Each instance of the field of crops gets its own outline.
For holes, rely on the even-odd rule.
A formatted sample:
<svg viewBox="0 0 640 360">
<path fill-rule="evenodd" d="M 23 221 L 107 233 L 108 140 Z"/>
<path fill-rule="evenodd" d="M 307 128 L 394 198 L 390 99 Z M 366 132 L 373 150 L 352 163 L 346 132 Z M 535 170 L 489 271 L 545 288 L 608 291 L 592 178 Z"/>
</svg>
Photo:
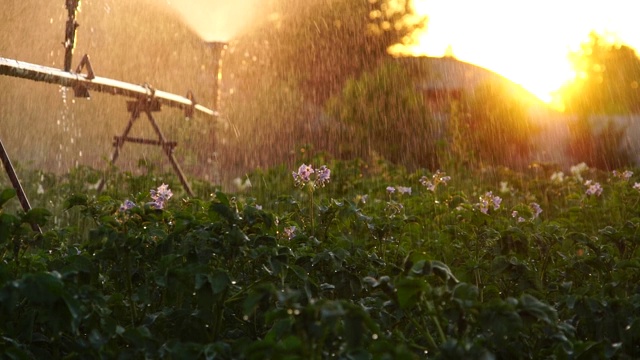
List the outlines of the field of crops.
<svg viewBox="0 0 640 360">
<path fill-rule="evenodd" d="M 411 174 L 385 163 L 337 162 L 315 158 L 295 169 L 277 168 L 250 174 L 237 181 L 237 190 L 224 192 L 210 184 L 194 183 L 198 197 L 188 199 L 173 176 L 110 174 L 106 192 L 97 195 L 95 185 L 102 174 L 82 167 L 63 177 L 33 171 L 21 173 L 34 209 L 27 213 L 20 211 L 14 191 L 3 178 L 0 183 L 0 348 L 3 358 L 28 359 L 60 358 L 73 359 L 121 358 L 208 359 L 544 359 L 632 359 L 640 357 L 640 178 L 630 170 L 600 172 L 580 164 L 565 171 L 537 165 L 522 173 L 498 168 L 474 172 L 419 171 Z M 34 223 L 43 229 L 42 236 L 31 230 Z"/>
</svg>

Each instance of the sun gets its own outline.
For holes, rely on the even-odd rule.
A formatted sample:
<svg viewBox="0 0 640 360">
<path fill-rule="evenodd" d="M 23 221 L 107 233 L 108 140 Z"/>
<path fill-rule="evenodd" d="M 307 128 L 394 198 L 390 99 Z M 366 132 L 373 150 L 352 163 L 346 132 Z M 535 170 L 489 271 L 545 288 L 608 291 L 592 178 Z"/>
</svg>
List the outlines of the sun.
<svg viewBox="0 0 640 360">
<path fill-rule="evenodd" d="M 443 56 L 447 51 L 460 60 L 480 66 L 495 72 L 520 85 L 548 104 L 561 106 L 559 90 L 561 86 L 575 77 L 568 55 L 579 48 L 580 44 L 588 40 L 589 32 L 594 31 L 612 33 L 633 48 L 640 45 L 640 37 L 635 30 L 632 5 L 623 0 L 611 0 L 605 7 L 599 2 L 588 0 L 542 0 L 518 2 L 507 0 L 414 0 L 412 5 L 416 13 L 427 16 L 428 22 L 425 29 L 412 34 L 408 45 L 397 45 L 390 49 L 391 53 L 406 55 Z"/>
</svg>

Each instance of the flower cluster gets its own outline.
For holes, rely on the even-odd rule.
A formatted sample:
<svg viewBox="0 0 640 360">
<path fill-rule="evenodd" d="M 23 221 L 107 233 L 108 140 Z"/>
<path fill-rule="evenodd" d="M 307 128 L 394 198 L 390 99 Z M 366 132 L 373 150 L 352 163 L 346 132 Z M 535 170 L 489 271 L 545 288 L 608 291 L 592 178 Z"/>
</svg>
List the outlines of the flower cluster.
<svg viewBox="0 0 640 360">
<path fill-rule="evenodd" d="M 542 212 L 543 211 L 541 207 L 538 203 L 533 202 L 533 203 L 530 204 L 530 207 L 533 212 L 533 217 L 534 219 L 539 217 L 539 216 Z"/>
<path fill-rule="evenodd" d="M 430 181 L 426 176 L 422 176 L 419 181 L 424 186 L 430 191 L 434 192 L 439 184 L 447 185 L 447 182 L 451 180 L 451 177 L 447 175 L 439 170 L 438 169 L 435 174 L 433 174 Z"/>
<path fill-rule="evenodd" d="M 292 172 L 292 174 L 296 187 L 299 186 L 301 187 L 311 182 L 314 188 L 317 186 L 324 187 L 330 180 L 330 176 L 331 172 L 330 169 L 323 165 L 315 171 L 311 165 L 302 164 L 299 168 L 297 172 Z M 312 180 L 312 174 L 315 174 L 315 180 Z"/>
<path fill-rule="evenodd" d="M 634 182 L 633 189 L 640 191 L 640 183 L 636 182 L 635 184 Z"/>
<path fill-rule="evenodd" d="M 555 172 L 551 175 L 550 180 L 554 183 L 562 183 L 564 180 L 565 175 L 564 172 L 560 171 L 556 172 Z"/>
<path fill-rule="evenodd" d="M 146 204 L 156 209 L 163 209 L 166 202 L 174 195 L 167 185 L 163 183 L 156 189 L 150 189 L 150 195 L 153 201 Z M 119 212 L 124 212 L 133 208 L 137 206 L 135 203 L 127 199 L 119 208 Z"/>
<path fill-rule="evenodd" d="M 122 212 L 129 210 L 135 207 L 136 205 L 135 203 L 127 199 L 128 200 L 125 200 L 123 204 L 120 206 L 119 211 Z"/>
<path fill-rule="evenodd" d="M 150 192 L 151 197 L 154 201 L 147 204 L 157 209 L 163 209 L 166 202 L 174 195 L 167 185 L 163 183 L 156 189 L 151 189 Z"/>
<path fill-rule="evenodd" d="M 284 232 L 289 240 L 290 240 L 295 237 L 297 228 L 295 226 L 284 227 Z"/>
<path fill-rule="evenodd" d="M 543 211 L 541 207 L 538 203 L 533 202 L 529 204 L 529 209 L 531 210 L 532 214 L 531 220 L 533 220 L 539 217 L 539 216 L 542 212 Z M 519 212 L 515 210 L 513 210 L 511 215 L 514 219 L 515 218 L 518 223 L 524 222 L 527 220 L 522 216 L 520 216 Z"/>
<path fill-rule="evenodd" d="M 583 184 L 587 187 L 586 194 L 588 196 L 593 196 L 591 195 L 600 196 L 603 190 L 600 183 L 591 181 L 593 180 L 588 180 Z"/>
<path fill-rule="evenodd" d="M 633 173 L 632 171 L 627 170 L 621 173 L 615 170 L 613 172 L 613 176 L 622 180 L 627 181 L 632 177 Z"/>
<path fill-rule="evenodd" d="M 583 173 L 589 169 L 589 167 L 585 164 L 587 163 L 582 162 L 582 163 L 575 165 L 570 168 L 570 171 L 573 176 L 576 180 L 581 181 L 583 180 L 582 176 L 582 172 Z"/>
<path fill-rule="evenodd" d="M 516 222 L 521 223 L 526 221 L 524 217 L 520 216 L 518 211 L 514 210 L 511 215 L 513 218 L 517 218 L 516 221 Z"/>
<path fill-rule="evenodd" d="M 498 196 L 494 196 L 492 192 L 490 191 L 479 197 L 480 202 L 476 204 L 479 208 L 482 213 L 487 214 L 489 209 L 490 205 L 492 205 L 494 210 L 498 210 L 503 199 Z"/>
<path fill-rule="evenodd" d="M 399 194 L 402 194 L 411 195 L 412 191 L 412 188 L 410 187 L 398 186 L 394 187 L 392 186 L 388 186 L 386 189 L 386 190 L 390 195 L 398 191 Z"/>
</svg>

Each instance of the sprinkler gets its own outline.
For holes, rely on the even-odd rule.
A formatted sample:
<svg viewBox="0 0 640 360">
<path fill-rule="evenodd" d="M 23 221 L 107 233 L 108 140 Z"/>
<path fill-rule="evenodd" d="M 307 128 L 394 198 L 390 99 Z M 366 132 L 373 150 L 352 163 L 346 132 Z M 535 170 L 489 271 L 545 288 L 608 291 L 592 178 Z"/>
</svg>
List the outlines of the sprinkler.
<svg viewBox="0 0 640 360">
<path fill-rule="evenodd" d="M 64 71 L 69 72 L 71 69 L 72 63 L 72 59 L 73 51 L 75 47 L 76 30 L 79 26 L 75 18 L 80 4 L 80 0 L 66 0 L 65 6 L 68 12 L 68 19 L 66 23 L 65 36 L 65 40 L 63 44 L 65 48 Z"/>
<path fill-rule="evenodd" d="M 214 88 L 213 97 L 213 104 L 212 109 L 219 112 L 220 102 L 220 93 L 222 78 L 222 61 L 225 51 L 227 47 L 227 43 L 223 42 L 215 41 L 207 42 L 206 41 L 206 45 L 211 49 L 213 61 L 213 76 L 214 80 L 213 84 Z"/>
<path fill-rule="evenodd" d="M 63 44 L 65 48 L 64 69 L 62 70 L 0 57 L 0 75 L 9 76 L 73 88 L 76 97 L 89 98 L 89 90 L 130 98 L 126 105 L 131 117 L 120 136 L 114 136 L 114 151 L 111 158 L 112 165 L 117 159 L 126 142 L 159 146 L 168 158 L 185 190 L 190 196 L 194 195 L 192 190 L 173 153 L 178 142 L 168 140 L 160 128 L 153 115 L 161 110 L 162 105 L 183 110 L 186 118 L 192 117 L 196 113 L 217 119 L 218 115 L 221 59 L 227 43 L 215 42 L 209 43 L 215 56 L 214 69 L 214 111 L 196 103 L 194 94 L 189 90 L 186 97 L 156 89 L 148 84 L 138 85 L 104 77 L 96 76 L 88 55 L 83 56 L 75 72 L 71 71 L 73 51 L 75 46 L 76 30 L 79 26 L 75 18 L 80 4 L 80 0 L 64 0 L 68 15 L 65 31 L 65 40 Z M 30 205 L 5 149 L 0 140 L 0 160 L 16 191 L 25 213 L 30 210 Z M 130 131 L 136 121 L 140 116 L 145 114 L 157 137 L 154 139 L 131 137 Z M 106 180 L 103 178 L 98 187 L 98 192 L 102 190 Z M 37 225 L 33 225 L 34 231 L 41 231 Z"/>
</svg>

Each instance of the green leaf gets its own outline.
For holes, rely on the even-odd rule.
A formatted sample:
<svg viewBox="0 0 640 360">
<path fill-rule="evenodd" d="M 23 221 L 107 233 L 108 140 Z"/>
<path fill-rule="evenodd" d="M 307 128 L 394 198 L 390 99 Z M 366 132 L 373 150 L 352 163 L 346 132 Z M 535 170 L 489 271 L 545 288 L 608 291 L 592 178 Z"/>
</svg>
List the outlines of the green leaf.
<svg viewBox="0 0 640 360">
<path fill-rule="evenodd" d="M 216 270 L 213 274 L 209 275 L 209 280 L 211 284 L 212 288 L 214 294 L 219 294 L 223 292 L 228 288 L 231 283 L 230 279 L 227 272 L 220 270 Z"/>
<path fill-rule="evenodd" d="M 22 218 L 22 221 L 31 225 L 35 224 L 40 226 L 44 226 L 47 222 L 47 218 L 53 214 L 49 210 L 41 208 L 33 208 L 26 213 Z"/>
<path fill-rule="evenodd" d="M 64 209 L 67 210 L 75 206 L 87 206 L 88 204 L 88 199 L 87 195 L 83 194 L 75 194 L 70 197 L 64 201 Z"/>
<path fill-rule="evenodd" d="M 227 220 L 228 222 L 232 224 L 236 222 L 237 216 L 228 204 L 214 202 L 210 204 L 209 211 L 209 218 L 213 221 L 217 221 L 215 214 L 216 214 Z"/>
<path fill-rule="evenodd" d="M 0 208 L 8 201 L 14 197 L 15 197 L 17 193 L 15 189 L 11 188 L 7 189 L 5 189 L 0 192 Z"/>
<path fill-rule="evenodd" d="M 404 310 L 408 309 L 412 307 L 420 300 L 420 296 L 422 292 L 426 289 L 426 284 L 423 279 L 411 278 L 402 278 L 396 282 L 397 298 L 399 307 Z"/>
<path fill-rule="evenodd" d="M 541 321 L 542 321 L 548 324 L 554 324 L 557 319 L 557 315 L 556 311 L 552 306 L 542 302 L 536 298 L 528 294 L 524 294 L 519 300 L 519 311 L 530 315 Z"/>
<path fill-rule="evenodd" d="M 462 306 L 467 308 L 473 306 L 476 302 L 478 298 L 479 293 L 478 288 L 472 285 L 465 283 L 460 283 L 455 286 L 452 294 L 454 301 L 459 302 Z"/>
<path fill-rule="evenodd" d="M 456 285 L 460 281 L 454 276 L 449 267 L 445 264 L 436 260 L 432 260 L 434 261 L 430 261 L 430 271 L 437 276 L 443 279 L 447 285 Z"/>
<path fill-rule="evenodd" d="M 16 225 L 19 224 L 19 218 L 13 215 L 4 213 L 0 213 L 0 244 L 5 243 L 11 236 L 14 230 Z"/>
<path fill-rule="evenodd" d="M 64 287 L 60 274 L 56 271 L 48 273 L 44 273 L 28 274 L 20 281 L 19 286 L 26 298 L 35 303 L 46 304 L 52 303 L 59 299 L 63 295 Z"/>
<path fill-rule="evenodd" d="M 243 311 L 245 315 L 249 315 L 253 313 L 256 308 L 262 301 L 270 298 L 276 291 L 274 286 L 270 283 L 266 283 L 256 286 L 254 289 L 245 299 L 243 303 Z"/>
</svg>

